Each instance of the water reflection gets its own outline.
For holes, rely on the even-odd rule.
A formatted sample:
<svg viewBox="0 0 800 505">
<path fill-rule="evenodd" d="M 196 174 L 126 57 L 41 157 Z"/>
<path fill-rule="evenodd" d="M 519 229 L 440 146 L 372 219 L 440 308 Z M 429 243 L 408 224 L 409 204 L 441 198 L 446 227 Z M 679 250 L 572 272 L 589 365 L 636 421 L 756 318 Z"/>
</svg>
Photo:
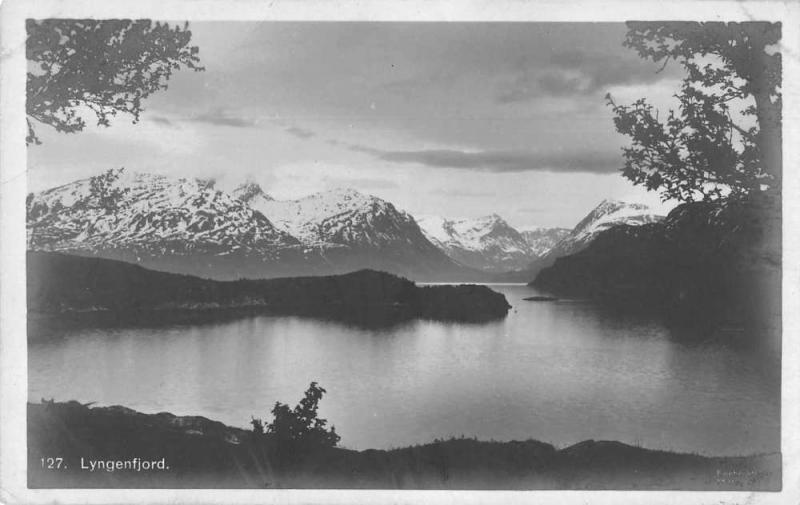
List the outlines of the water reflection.
<svg viewBox="0 0 800 505">
<path fill-rule="evenodd" d="M 311 380 L 318 380 L 328 391 L 319 413 L 335 424 L 345 446 L 356 448 L 401 446 L 459 434 L 497 440 L 536 438 L 562 446 L 586 439 L 612 439 L 651 447 L 717 454 L 739 454 L 779 450 L 779 361 L 774 353 L 761 353 L 717 339 L 693 340 L 647 316 L 615 313 L 585 302 L 528 302 L 521 299 L 534 293 L 523 285 L 494 288 L 503 291 L 514 307 L 506 319 L 481 325 L 412 321 L 390 327 L 370 328 L 296 317 L 255 317 L 201 325 L 65 330 L 55 338 L 34 340 L 29 349 L 29 397 L 36 402 L 42 397 L 124 405 L 147 412 L 167 410 L 177 414 L 197 414 L 245 427 L 252 415 L 266 417 L 275 401 L 296 403 Z"/>
</svg>

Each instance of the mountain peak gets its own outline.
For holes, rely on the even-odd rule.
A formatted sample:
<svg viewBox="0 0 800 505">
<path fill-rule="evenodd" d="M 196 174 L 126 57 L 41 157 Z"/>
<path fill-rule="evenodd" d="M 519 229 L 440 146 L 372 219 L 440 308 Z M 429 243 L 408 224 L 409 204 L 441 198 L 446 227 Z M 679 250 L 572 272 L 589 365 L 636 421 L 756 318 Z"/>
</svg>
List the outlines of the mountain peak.
<svg viewBox="0 0 800 505">
<path fill-rule="evenodd" d="M 196 178 L 195 181 L 199 188 L 203 189 L 214 190 L 216 187 L 216 182 L 217 182 L 215 178 Z"/>
<path fill-rule="evenodd" d="M 253 181 L 246 181 L 235 188 L 232 192 L 233 196 L 246 203 L 250 203 L 257 198 L 260 197 L 268 201 L 275 200 L 271 196 L 267 194 L 259 184 Z"/>
<path fill-rule="evenodd" d="M 371 195 L 364 194 L 352 188 L 346 187 L 337 187 L 335 188 L 317 193 L 320 196 L 327 195 L 331 196 L 335 198 L 339 198 L 347 200 L 352 199 L 365 199 L 376 198 Z"/>
<path fill-rule="evenodd" d="M 647 205 L 640 203 L 634 203 L 613 199 L 604 199 L 581 220 L 573 229 L 553 250 L 557 255 L 562 256 L 575 253 L 582 249 L 601 232 L 616 225 L 640 225 L 659 221 L 664 217 L 657 214 Z"/>
<path fill-rule="evenodd" d="M 493 271 L 506 271 L 520 268 L 529 262 L 533 254 L 531 247 L 522 235 L 497 214 L 493 213 L 479 218 L 471 218 L 449 219 L 437 216 L 426 216 L 416 221 L 428 239 L 443 250 L 452 258 L 470 267 Z"/>
<path fill-rule="evenodd" d="M 596 210 L 613 209 L 628 208 L 646 211 L 651 209 L 645 204 L 632 202 L 628 202 L 618 199 L 606 198 L 599 203 L 595 209 Z"/>
<path fill-rule="evenodd" d="M 493 213 L 488 215 L 480 217 L 475 221 L 494 224 L 506 224 L 506 222 L 501 216 L 496 213 Z"/>
<path fill-rule="evenodd" d="M 357 247 L 375 248 L 402 243 L 402 247 L 415 242 L 420 246 L 420 250 L 435 247 L 426 241 L 413 218 L 406 213 L 395 208 L 392 203 L 347 187 L 337 187 L 295 200 L 261 202 L 252 206 L 266 216 L 280 228 L 309 246 L 326 248 Z"/>
<path fill-rule="evenodd" d="M 658 219 L 647 205 L 639 203 L 632 203 L 614 199 L 605 199 L 582 220 L 577 224 L 573 230 L 573 234 L 585 233 L 594 234 L 599 229 L 604 229 L 613 225 L 622 224 L 628 221 L 641 222 L 651 222 Z"/>
</svg>

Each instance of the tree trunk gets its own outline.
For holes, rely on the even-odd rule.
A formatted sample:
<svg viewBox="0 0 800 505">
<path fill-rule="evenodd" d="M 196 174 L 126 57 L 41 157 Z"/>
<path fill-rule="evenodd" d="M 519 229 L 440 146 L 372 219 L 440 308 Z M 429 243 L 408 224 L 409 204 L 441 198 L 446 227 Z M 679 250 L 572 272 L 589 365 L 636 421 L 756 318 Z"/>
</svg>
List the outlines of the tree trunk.
<svg viewBox="0 0 800 505">
<path fill-rule="evenodd" d="M 765 171 L 774 178 L 774 189 L 780 191 L 782 180 L 782 133 L 780 101 L 776 104 L 772 103 L 767 93 L 754 94 L 757 108 L 757 117 L 759 125 L 759 131 L 756 141 L 758 145 L 762 163 Z"/>
<path fill-rule="evenodd" d="M 749 86 L 755 101 L 759 132 L 756 138 L 764 172 L 775 178 L 772 189 L 780 193 L 782 181 L 782 102 L 779 98 L 777 88 L 781 83 L 781 60 L 780 54 L 769 55 L 766 51 L 767 44 L 774 41 L 765 36 L 765 28 L 759 24 L 749 25 L 748 33 L 750 46 L 748 62 L 744 62 L 744 73 L 740 72 L 741 76 L 749 77 Z M 776 95 L 775 104 L 771 99 L 770 94 Z"/>
</svg>

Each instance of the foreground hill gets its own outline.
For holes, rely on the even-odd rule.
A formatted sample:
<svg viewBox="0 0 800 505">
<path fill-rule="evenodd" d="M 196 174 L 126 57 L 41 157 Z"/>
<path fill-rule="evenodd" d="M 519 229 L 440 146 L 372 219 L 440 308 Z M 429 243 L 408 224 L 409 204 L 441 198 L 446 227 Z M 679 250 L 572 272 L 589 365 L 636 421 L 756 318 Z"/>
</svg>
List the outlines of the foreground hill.
<svg viewBox="0 0 800 505">
<path fill-rule="evenodd" d="M 387 273 L 365 270 L 337 276 L 309 277 L 259 280 L 219 281 L 149 270 L 136 265 L 117 261 L 49 253 L 29 252 L 27 258 L 27 292 L 29 317 L 40 315 L 67 317 L 75 319 L 88 318 L 110 322 L 144 323 L 160 318 L 191 317 L 223 312 L 234 313 L 294 314 L 333 318 L 365 324 L 386 324 L 412 318 L 464 321 L 481 321 L 505 317 L 510 307 L 504 296 L 484 286 L 471 285 L 418 287 L 413 282 Z"/>
<path fill-rule="evenodd" d="M 573 255 L 559 258 L 552 267 L 542 270 L 531 285 L 561 295 L 587 297 L 629 308 L 644 308 L 658 311 L 671 318 L 691 322 L 721 322 L 738 324 L 752 324 L 778 332 L 780 327 L 780 286 L 781 280 L 780 207 L 776 200 L 760 195 L 749 200 L 717 203 L 688 203 L 676 207 L 663 222 L 634 226 L 616 226 L 601 233 L 585 250 Z"/>
<path fill-rule="evenodd" d="M 650 450 L 615 442 L 587 441 L 560 450 L 539 441 L 486 442 L 462 438 L 397 449 L 356 451 L 339 448 L 326 448 L 306 453 L 280 451 L 268 436 L 254 437 L 250 432 L 201 417 L 177 417 L 168 413 L 144 414 L 122 407 L 89 408 L 76 402 L 60 403 L 28 404 L 28 485 L 32 488 L 360 488 L 397 489 L 669 489 L 692 490 L 779 490 L 781 485 L 781 455 L 777 454 L 736 457 L 709 457 Z M 124 462 L 135 457 L 149 461 L 162 461 L 163 469 L 137 471 L 130 469 L 89 471 L 91 462 Z M 43 468 L 42 458 L 63 457 L 59 469 Z"/>
</svg>

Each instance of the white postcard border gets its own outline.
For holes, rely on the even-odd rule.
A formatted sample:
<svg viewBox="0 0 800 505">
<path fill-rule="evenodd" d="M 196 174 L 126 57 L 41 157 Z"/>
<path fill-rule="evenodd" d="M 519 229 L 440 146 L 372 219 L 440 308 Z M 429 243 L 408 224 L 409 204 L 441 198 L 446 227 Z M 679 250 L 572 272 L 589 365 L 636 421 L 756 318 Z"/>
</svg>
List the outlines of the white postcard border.
<svg viewBox="0 0 800 505">
<path fill-rule="evenodd" d="M 6 0 L 0 7 L 0 269 L 0 503 L 284 503 L 289 504 L 322 503 L 341 504 L 364 503 L 437 503 L 444 504 L 557 502 L 562 504 L 715 503 L 800 503 L 800 406 L 797 401 L 800 359 L 800 342 L 796 337 L 800 328 L 800 261 L 798 231 L 800 227 L 800 115 L 800 3 L 771 1 L 585 1 L 563 2 L 543 0 L 522 1 L 368 0 L 293 1 L 289 0 L 144 0 L 132 1 L 98 0 Z M 25 19 L 31 17 L 151 18 L 165 20 L 216 20 L 535 21 L 622 21 L 632 19 L 667 20 L 783 21 L 783 140 L 784 144 L 782 421 L 783 489 L 780 493 L 727 492 L 589 491 L 394 491 L 292 490 L 140 490 L 133 489 L 61 490 L 27 489 L 26 457 L 27 347 L 25 309 L 25 198 L 26 192 L 25 99 Z"/>
</svg>

